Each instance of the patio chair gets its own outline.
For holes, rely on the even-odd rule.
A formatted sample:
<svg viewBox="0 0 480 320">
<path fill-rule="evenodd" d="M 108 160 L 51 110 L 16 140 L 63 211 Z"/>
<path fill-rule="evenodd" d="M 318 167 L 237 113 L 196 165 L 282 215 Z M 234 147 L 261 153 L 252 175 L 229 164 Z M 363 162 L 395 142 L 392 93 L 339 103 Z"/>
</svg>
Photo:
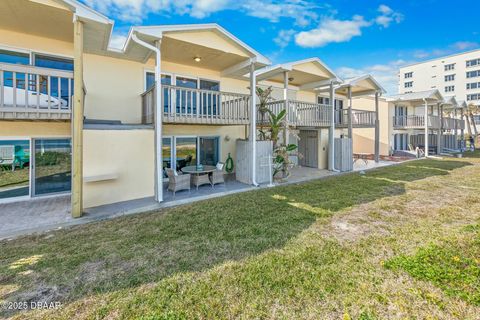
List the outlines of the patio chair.
<svg viewBox="0 0 480 320">
<path fill-rule="evenodd" d="M 192 182 L 193 184 L 196 188 L 198 191 L 199 186 L 208 184 L 212 186 L 213 188 L 213 185 L 210 180 L 209 174 L 202 174 L 198 175 L 193 175 L 192 178 Z"/>
<path fill-rule="evenodd" d="M 216 184 L 225 184 L 224 173 L 223 171 L 225 164 L 221 162 L 220 162 L 216 164 L 217 170 L 213 171 L 211 175 L 210 176 L 210 181 L 213 187 Z"/>
<path fill-rule="evenodd" d="M 166 171 L 167 175 L 169 179 L 168 190 L 173 192 L 175 198 L 175 196 L 176 192 L 182 190 L 189 190 L 189 192 L 191 188 L 190 185 L 191 175 L 189 174 L 177 174 L 173 169 L 167 168 Z"/>
<path fill-rule="evenodd" d="M 7 145 L 5 146 L 0 146 L 0 166 L 9 166 L 11 165 L 13 172 L 15 169 L 15 146 L 11 145 Z"/>
</svg>

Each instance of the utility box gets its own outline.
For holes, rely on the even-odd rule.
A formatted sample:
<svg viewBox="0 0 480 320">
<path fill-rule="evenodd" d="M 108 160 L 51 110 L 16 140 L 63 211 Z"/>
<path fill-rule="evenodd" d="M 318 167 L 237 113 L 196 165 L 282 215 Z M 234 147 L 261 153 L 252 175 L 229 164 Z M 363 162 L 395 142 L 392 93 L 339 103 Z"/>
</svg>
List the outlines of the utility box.
<svg viewBox="0 0 480 320">
<path fill-rule="evenodd" d="M 249 140 L 237 140 L 236 143 L 236 180 L 246 184 L 252 184 L 252 156 L 251 145 Z M 268 166 L 269 158 L 273 156 L 273 141 L 256 141 L 256 183 L 270 183 L 270 171 Z"/>
<path fill-rule="evenodd" d="M 353 153 L 352 140 L 349 138 L 335 138 L 334 142 L 335 162 L 335 168 L 342 172 L 347 172 L 353 170 Z"/>
</svg>

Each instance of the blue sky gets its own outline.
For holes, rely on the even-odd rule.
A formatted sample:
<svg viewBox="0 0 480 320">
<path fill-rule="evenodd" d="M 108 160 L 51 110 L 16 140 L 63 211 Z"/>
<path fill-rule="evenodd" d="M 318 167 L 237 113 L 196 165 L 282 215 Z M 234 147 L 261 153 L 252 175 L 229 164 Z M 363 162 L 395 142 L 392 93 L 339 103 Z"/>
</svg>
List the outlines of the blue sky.
<svg viewBox="0 0 480 320">
<path fill-rule="evenodd" d="M 243 0 L 81 0 L 116 21 L 112 45 L 120 46 L 131 25 L 148 25 L 216 22 L 276 63 L 318 56 L 342 77 L 349 77 L 367 73 L 373 74 L 385 87 L 390 95 L 396 93 L 397 71 L 399 66 L 414 62 L 463 51 L 480 48 L 480 24 L 474 22 L 479 20 L 480 1 L 470 0 L 449 1 L 445 0 L 406 0 L 402 1 L 350 0 L 315 1 L 309 0 L 267 1 Z"/>
</svg>

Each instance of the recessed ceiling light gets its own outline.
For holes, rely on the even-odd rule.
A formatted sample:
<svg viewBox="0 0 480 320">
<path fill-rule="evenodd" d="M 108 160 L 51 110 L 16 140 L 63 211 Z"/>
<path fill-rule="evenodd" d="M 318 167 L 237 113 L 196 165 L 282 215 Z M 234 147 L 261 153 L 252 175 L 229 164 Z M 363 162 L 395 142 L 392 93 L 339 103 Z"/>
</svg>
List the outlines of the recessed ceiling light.
<svg viewBox="0 0 480 320">
<path fill-rule="evenodd" d="M 201 57 L 195 57 L 194 60 L 196 62 L 200 62 L 201 61 Z"/>
</svg>

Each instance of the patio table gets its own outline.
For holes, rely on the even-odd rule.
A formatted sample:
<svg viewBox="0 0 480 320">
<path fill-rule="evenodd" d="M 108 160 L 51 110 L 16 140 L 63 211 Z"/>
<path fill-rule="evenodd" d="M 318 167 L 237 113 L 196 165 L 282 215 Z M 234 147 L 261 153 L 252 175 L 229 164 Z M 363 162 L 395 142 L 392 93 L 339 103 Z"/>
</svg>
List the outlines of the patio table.
<svg viewBox="0 0 480 320">
<path fill-rule="evenodd" d="M 187 173 L 192 175 L 192 180 L 194 185 L 196 186 L 197 190 L 200 185 L 209 184 L 211 185 L 211 182 L 209 178 L 209 174 L 215 171 L 217 167 L 213 166 L 205 165 L 201 168 L 196 167 L 198 166 L 187 166 L 181 169 L 182 172 Z"/>
<path fill-rule="evenodd" d="M 364 160 L 362 161 L 366 164 L 364 165 L 368 165 L 368 161 L 371 154 L 367 153 L 354 153 L 353 155 L 354 159 L 354 163 L 355 163 L 359 160 Z"/>
</svg>

